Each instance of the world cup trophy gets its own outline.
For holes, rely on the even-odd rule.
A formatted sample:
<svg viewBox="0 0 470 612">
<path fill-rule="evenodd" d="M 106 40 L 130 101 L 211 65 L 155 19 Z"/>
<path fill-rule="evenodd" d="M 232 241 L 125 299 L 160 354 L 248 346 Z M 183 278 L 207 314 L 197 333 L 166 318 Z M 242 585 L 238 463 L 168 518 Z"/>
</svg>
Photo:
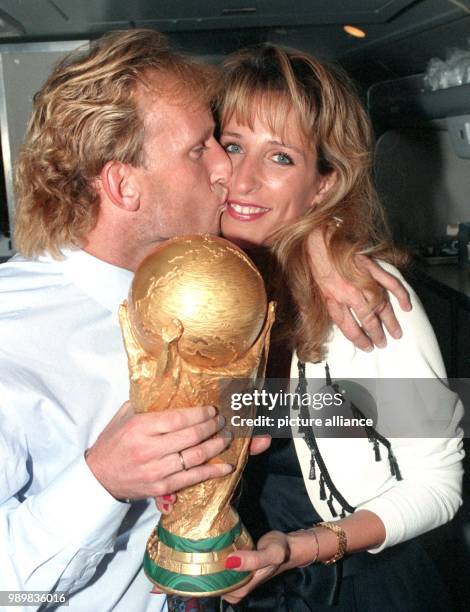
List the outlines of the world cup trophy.
<svg viewBox="0 0 470 612">
<path fill-rule="evenodd" d="M 274 302 L 268 303 L 263 281 L 257 269 L 241 249 L 224 239 L 207 235 L 194 235 L 169 240 L 157 247 L 142 263 L 136 272 L 127 300 L 120 308 L 119 316 L 128 358 L 130 377 L 130 398 L 137 412 L 157 411 L 212 404 L 226 417 L 227 429 L 231 429 L 230 399 L 233 393 L 259 389 L 263 383 L 271 328 L 274 321 Z M 144 569 L 150 580 L 162 591 L 178 595 L 202 597 L 221 594 L 236 588 L 250 579 L 251 573 L 225 569 L 224 562 L 228 555 L 239 549 L 253 548 L 253 544 L 230 502 L 247 460 L 251 427 L 237 428 L 230 446 L 212 461 L 233 464 L 234 470 L 228 475 L 179 490 L 172 512 L 162 517 L 149 539 L 144 557 Z M 248 406 L 237 412 L 241 421 L 254 415 L 255 407 Z"/>
</svg>

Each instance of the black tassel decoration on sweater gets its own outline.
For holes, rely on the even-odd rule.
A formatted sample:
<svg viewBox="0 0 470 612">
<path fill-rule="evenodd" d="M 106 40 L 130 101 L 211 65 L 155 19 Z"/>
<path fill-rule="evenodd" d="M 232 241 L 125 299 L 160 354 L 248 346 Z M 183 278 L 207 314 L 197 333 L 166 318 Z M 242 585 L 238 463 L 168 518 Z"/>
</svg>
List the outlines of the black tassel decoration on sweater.
<svg viewBox="0 0 470 612">
<path fill-rule="evenodd" d="M 379 444 L 377 439 L 374 438 L 372 441 L 374 451 L 375 455 L 375 460 L 376 462 L 381 461 L 381 457 Z"/>
<path fill-rule="evenodd" d="M 319 475 L 319 484 L 320 500 L 326 501 L 332 515 L 337 518 L 338 514 L 335 507 L 335 502 L 341 509 L 341 515 L 344 519 L 346 512 L 353 513 L 356 509 L 348 503 L 336 488 L 329 474 L 318 447 L 313 428 L 308 426 L 300 426 L 299 431 L 303 436 L 311 455 L 310 461 L 309 480 L 317 480 L 317 471 Z M 299 381 L 295 391 L 299 396 L 307 391 L 308 387 L 305 375 L 305 364 L 299 361 L 298 362 Z M 296 403 L 292 407 L 300 410 L 300 417 L 304 419 L 308 420 L 309 416 L 308 409 L 301 403 Z M 326 383 L 331 382 L 329 375 L 329 370 L 326 370 Z"/>
<path fill-rule="evenodd" d="M 328 499 L 327 504 L 333 517 L 337 517 L 337 513 L 335 509 L 333 501 L 333 496 L 331 492 L 330 495 Z"/>
<path fill-rule="evenodd" d="M 398 463 L 394 455 L 391 447 L 389 447 L 388 452 L 388 457 L 392 476 L 395 476 L 398 481 L 399 481 L 403 480 L 398 464 Z"/>
<path fill-rule="evenodd" d="M 310 464 L 309 479 L 312 480 L 316 480 L 316 470 L 315 455 L 312 451 L 311 456 Z"/>
<path fill-rule="evenodd" d="M 369 441 L 372 444 L 375 458 L 375 461 L 381 461 L 381 456 L 379 443 L 383 445 L 388 451 L 388 457 L 391 475 L 395 477 L 399 482 L 402 478 L 398 463 L 392 449 L 391 444 L 388 439 L 383 436 L 372 426 L 365 426 L 365 431 Z M 361 410 L 351 402 L 351 409 L 355 417 L 365 418 Z"/>
<path fill-rule="evenodd" d="M 321 473 L 320 478 L 320 484 L 319 482 L 320 488 L 320 498 L 321 500 L 325 500 L 327 499 L 325 487 L 325 481 L 323 473 Z"/>
<path fill-rule="evenodd" d="M 335 501 L 341 506 L 340 517 L 345 518 L 346 512 L 353 513 L 356 509 L 347 502 L 335 486 L 329 474 L 318 447 L 313 428 L 307 426 L 303 426 L 298 429 L 303 435 L 311 454 L 309 474 L 309 480 L 317 480 L 317 469 L 319 473 L 319 489 L 320 499 L 326 502 L 333 518 L 338 516 L 335 506 Z M 390 442 L 373 427 L 365 426 L 365 432 L 373 450 L 375 461 L 381 461 L 380 444 L 388 450 L 388 458 L 391 474 L 398 480 L 402 480 L 398 463 L 393 453 Z M 298 361 L 299 380 L 296 390 L 297 398 L 305 393 L 308 387 L 305 375 L 306 370 L 304 362 Z M 300 412 L 300 416 L 306 419 L 310 416 L 306 407 L 299 402 L 294 401 L 292 407 Z M 326 386 L 337 388 L 332 381 L 328 364 L 325 363 L 325 372 Z M 351 409 L 355 417 L 365 418 L 361 410 L 351 402 Z"/>
</svg>

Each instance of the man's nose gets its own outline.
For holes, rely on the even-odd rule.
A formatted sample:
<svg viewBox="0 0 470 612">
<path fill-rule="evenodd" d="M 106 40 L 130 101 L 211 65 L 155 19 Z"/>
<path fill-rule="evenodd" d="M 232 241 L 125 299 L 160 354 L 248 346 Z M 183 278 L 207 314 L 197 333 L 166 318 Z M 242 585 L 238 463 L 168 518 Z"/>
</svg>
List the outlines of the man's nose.
<svg viewBox="0 0 470 612">
<path fill-rule="evenodd" d="M 232 165 L 229 157 L 221 145 L 217 141 L 214 147 L 213 158 L 214 156 L 211 172 L 211 184 L 216 185 L 223 186 L 226 191 L 230 180 L 232 172 Z"/>
</svg>

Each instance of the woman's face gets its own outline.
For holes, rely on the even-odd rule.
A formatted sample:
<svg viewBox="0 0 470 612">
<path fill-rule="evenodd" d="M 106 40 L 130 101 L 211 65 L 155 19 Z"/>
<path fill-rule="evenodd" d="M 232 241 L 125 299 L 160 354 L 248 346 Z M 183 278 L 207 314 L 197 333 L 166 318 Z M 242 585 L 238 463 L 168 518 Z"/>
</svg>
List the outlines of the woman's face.
<svg viewBox="0 0 470 612">
<path fill-rule="evenodd" d="M 245 247 L 267 244 L 271 235 L 276 231 L 300 217 L 320 200 L 329 180 L 327 176 L 321 176 L 317 169 L 317 154 L 303 142 L 300 131 L 291 113 L 287 118 L 284 132 L 285 138 L 273 133 L 258 117 L 254 122 L 253 129 L 246 125 L 241 125 L 233 118 L 224 126 L 221 135 L 221 143 L 231 159 L 233 168 L 233 172 L 229 190 L 227 207 L 222 216 L 221 225 L 223 236 Z"/>
</svg>

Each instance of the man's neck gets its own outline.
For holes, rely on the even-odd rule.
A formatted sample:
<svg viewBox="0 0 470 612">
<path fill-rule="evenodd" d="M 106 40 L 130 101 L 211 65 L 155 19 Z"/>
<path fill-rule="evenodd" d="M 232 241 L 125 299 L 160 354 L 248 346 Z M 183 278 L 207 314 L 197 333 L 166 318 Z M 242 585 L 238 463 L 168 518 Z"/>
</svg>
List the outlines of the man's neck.
<svg viewBox="0 0 470 612">
<path fill-rule="evenodd" d="M 119 245 L 119 241 L 110 239 L 105 241 L 89 239 L 82 249 L 95 257 L 113 265 L 122 268 L 135 272 L 138 267 L 143 260 L 148 255 L 158 246 L 159 242 L 143 245 L 131 246 L 130 241 L 125 245 Z"/>
<path fill-rule="evenodd" d="M 97 258 L 112 265 L 135 272 L 140 263 L 155 247 L 157 243 L 147 244 L 142 241 L 142 232 L 131 217 L 126 216 L 106 198 L 106 194 L 101 194 L 101 198 L 99 213 L 95 226 L 89 231 L 82 247 L 84 251 Z"/>
</svg>

